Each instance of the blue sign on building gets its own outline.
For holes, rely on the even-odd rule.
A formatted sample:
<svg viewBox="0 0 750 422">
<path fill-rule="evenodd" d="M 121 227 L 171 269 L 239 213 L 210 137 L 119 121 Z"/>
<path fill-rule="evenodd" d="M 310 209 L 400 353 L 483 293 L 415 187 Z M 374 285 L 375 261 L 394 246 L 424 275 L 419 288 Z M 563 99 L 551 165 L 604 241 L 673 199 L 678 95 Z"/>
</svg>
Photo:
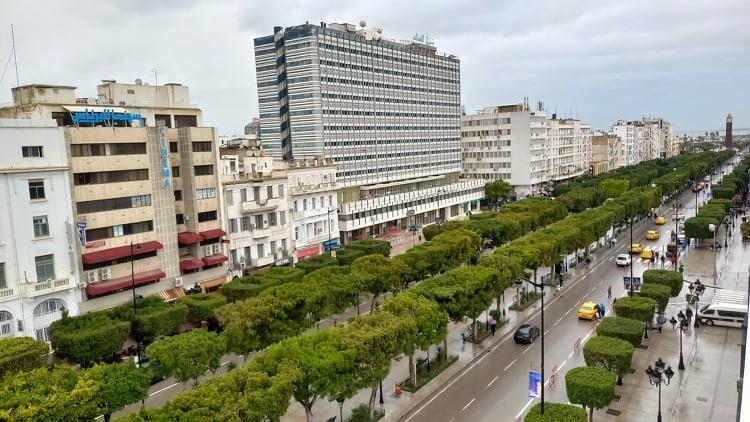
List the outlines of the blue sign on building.
<svg viewBox="0 0 750 422">
<path fill-rule="evenodd" d="M 79 221 L 77 224 L 77 228 L 79 237 L 79 241 L 82 247 L 86 244 L 87 240 L 86 232 L 87 224 L 85 221 Z"/>
<path fill-rule="evenodd" d="M 72 113 L 72 119 L 73 123 L 103 123 L 109 121 L 141 121 L 141 115 L 139 114 L 114 112 L 112 109 L 105 109 L 101 111 L 93 111 L 85 110 L 82 112 L 78 112 Z"/>
<path fill-rule="evenodd" d="M 325 252 L 329 251 L 334 250 L 339 248 L 339 239 L 332 239 L 331 241 L 327 241 L 323 242 L 324 250 Z"/>
</svg>

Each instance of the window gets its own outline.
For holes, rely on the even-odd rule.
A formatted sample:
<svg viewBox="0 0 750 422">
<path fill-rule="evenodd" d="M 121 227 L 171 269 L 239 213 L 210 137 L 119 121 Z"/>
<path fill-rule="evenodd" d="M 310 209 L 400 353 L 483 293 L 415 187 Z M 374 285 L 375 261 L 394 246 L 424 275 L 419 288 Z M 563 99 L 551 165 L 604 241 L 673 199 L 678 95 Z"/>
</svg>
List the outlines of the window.
<svg viewBox="0 0 750 422">
<path fill-rule="evenodd" d="M 278 197 L 283 198 L 284 196 L 284 186 L 282 185 L 278 185 Z"/>
<path fill-rule="evenodd" d="M 259 186 L 255 186 L 254 188 L 253 186 L 253 191 L 254 197 L 253 195 L 253 200 L 258 201 L 260 198 L 260 188 Z"/>
<path fill-rule="evenodd" d="M 151 231 L 153 230 L 153 222 L 150 220 L 140 222 L 115 225 L 113 226 L 90 229 L 86 231 L 86 237 L 90 240 L 98 240 L 135 234 Z"/>
<path fill-rule="evenodd" d="M 286 211 L 280 211 L 279 214 L 279 218 L 281 226 L 286 224 Z"/>
<path fill-rule="evenodd" d="M 274 212 L 270 213 L 269 214 L 269 226 L 276 226 L 277 224 L 277 214 Z"/>
<path fill-rule="evenodd" d="M 210 211 L 202 212 L 198 213 L 198 222 L 214 221 L 217 220 L 217 211 L 213 210 L 215 211 Z"/>
<path fill-rule="evenodd" d="M 240 190 L 241 202 L 246 202 L 248 201 L 247 194 L 247 190 L 248 189 L 244 188 Z"/>
<path fill-rule="evenodd" d="M 170 141 L 169 146 L 170 153 L 177 153 L 178 151 L 178 143 L 176 142 L 171 142 Z"/>
<path fill-rule="evenodd" d="M 0 337 L 4 337 L 13 335 L 13 328 L 14 320 L 12 316 L 13 315 L 6 311 L 0 311 Z"/>
<path fill-rule="evenodd" d="M 303 202 L 303 210 L 307 210 L 308 208 L 307 203 L 307 199 L 304 199 Z"/>
<path fill-rule="evenodd" d="M 175 201 L 181 201 L 182 199 L 182 191 L 180 190 L 176 190 L 175 189 L 174 194 Z"/>
<path fill-rule="evenodd" d="M 196 192 L 196 199 L 204 199 L 215 198 L 216 196 L 216 189 L 212 187 L 213 188 L 207 188 L 197 189 Z"/>
<path fill-rule="evenodd" d="M 150 194 L 127 197 L 113 198 L 100 200 L 86 201 L 76 203 L 77 213 L 82 214 L 109 211 L 121 209 L 149 206 L 151 205 L 151 196 Z"/>
<path fill-rule="evenodd" d="M 270 253 L 275 253 L 276 251 L 276 242 L 275 240 L 270 242 Z"/>
<path fill-rule="evenodd" d="M 264 253 L 264 243 L 263 245 L 262 243 L 257 245 L 257 254 L 258 258 L 262 258 L 265 256 Z"/>
<path fill-rule="evenodd" d="M 180 177 L 180 167 L 178 166 L 174 166 L 171 168 L 172 176 L 175 177 Z"/>
<path fill-rule="evenodd" d="M 57 312 L 60 312 L 66 309 L 65 302 L 59 299 L 49 299 L 44 301 L 35 307 L 33 313 L 34 316 L 37 317 Z"/>
<path fill-rule="evenodd" d="M 250 218 L 246 216 L 241 218 L 241 231 L 246 231 L 250 230 Z"/>
<path fill-rule="evenodd" d="M 230 233 L 237 233 L 237 219 L 233 218 L 228 220 L 229 224 L 229 229 Z"/>
<path fill-rule="evenodd" d="M 176 224 L 184 224 L 184 214 L 176 214 Z"/>
<path fill-rule="evenodd" d="M 7 288 L 7 284 L 5 272 L 5 268 L 4 263 L 0 263 L 0 289 L 4 289 Z"/>
<path fill-rule="evenodd" d="M 261 215 L 255 215 L 255 225 L 257 229 L 261 229 L 264 227 L 263 220 L 263 216 Z"/>
<path fill-rule="evenodd" d="M 273 187 L 271 186 L 267 186 L 267 197 L 268 199 L 272 199 L 273 197 Z"/>
<path fill-rule="evenodd" d="M 213 175 L 214 173 L 213 169 L 213 165 L 200 165 L 198 166 L 194 166 L 195 175 L 198 176 L 209 175 Z"/>
<path fill-rule="evenodd" d="M 55 279 L 54 268 L 54 255 L 50 254 L 51 255 L 44 255 L 35 257 L 35 264 L 36 268 L 37 282 L 43 282 L 49 280 Z"/>
<path fill-rule="evenodd" d="M 30 200 L 41 200 L 46 198 L 45 193 L 44 184 L 44 180 L 29 180 L 28 184 L 29 190 Z"/>
<path fill-rule="evenodd" d="M 193 152 L 208 152 L 212 151 L 212 143 L 210 142 L 193 142 L 192 145 Z"/>
<path fill-rule="evenodd" d="M 298 205 L 298 201 L 296 200 L 294 200 L 293 203 L 293 211 L 295 212 L 299 211 Z"/>
<path fill-rule="evenodd" d="M 48 219 L 46 215 L 42 216 L 38 216 L 34 217 L 33 218 L 34 237 L 37 238 L 49 236 L 49 230 Z"/>
<path fill-rule="evenodd" d="M 38 158 L 43 157 L 43 146 L 22 146 L 22 156 L 25 158 Z"/>
<path fill-rule="evenodd" d="M 300 227 L 299 226 L 295 226 L 294 231 L 294 236 L 295 240 L 299 240 L 300 231 Z"/>
<path fill-rule="evenodd" d="M 74 173 L 74 184 L 77 185 L 102 184 L 107 183 L 116 183 L 133 181 L 148 180 L 148 169 L 137 169 L 135 170 L 130 170 L 108 171 L 100 172 L 78 173 Z"/>
</svg>

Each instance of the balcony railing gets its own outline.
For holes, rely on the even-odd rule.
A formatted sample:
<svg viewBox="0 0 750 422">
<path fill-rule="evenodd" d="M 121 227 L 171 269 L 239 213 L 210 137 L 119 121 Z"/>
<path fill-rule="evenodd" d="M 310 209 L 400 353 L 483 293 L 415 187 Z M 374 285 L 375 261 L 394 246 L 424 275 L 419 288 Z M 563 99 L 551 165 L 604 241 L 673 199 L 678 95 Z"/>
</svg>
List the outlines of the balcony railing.
<svg viewBox="0 0 750 422">
<path fill-rule="evenodd" d="M 62 278 L 64 279 L 50 280 L 43 282 L 31 283 L 23 285 L 24 293 L 24 297 L 33 297 L 64 290 L 74 287 L 73 278 Z"/>
<path fill-rule="evenodd" d="M 269 199 L 260 199 L 256 201 L 246 201 L 240 203 L 240 213 L 248 213 L 261 212 L 276 209 L 280 203 L 279 198 L 275 198 Z"/>
<path fill-rule="evenodd" d="M 11 288 L 2 288 L 4 289 L 0 289 L 0 299 L 8 298 L 14 296 L 14 290 Z"/>
</svg>

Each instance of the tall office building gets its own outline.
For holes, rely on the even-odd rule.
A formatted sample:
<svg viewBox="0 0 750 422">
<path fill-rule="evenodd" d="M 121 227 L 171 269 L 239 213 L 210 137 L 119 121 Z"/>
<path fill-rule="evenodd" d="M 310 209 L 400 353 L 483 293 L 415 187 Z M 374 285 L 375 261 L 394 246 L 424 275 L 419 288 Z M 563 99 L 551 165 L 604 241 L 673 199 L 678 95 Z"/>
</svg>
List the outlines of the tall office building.
<svg viewBox="0 0 750 422">
<path fill-rule="evenodd" d="M 342 241 L 404 229 L 410 224 L 424 224 L 460 215 L 478 207 L 478 201 L 483 195 L 482 182 L 475 180 L 460 180 L 460 61 L 454 56 L 439 54 L 429 40 L 397 42 L 384 39 L 379 28 L 368 29 L 362 21 L 359 29 L 349 24 L 306 24 L 287 28 L 275 27 L 273 35 L 254 39 L 262 146 L 268 154 L 286 160 L 324 157 L 334 159 L 338 186 L 339 219 Z"/>
</svg>

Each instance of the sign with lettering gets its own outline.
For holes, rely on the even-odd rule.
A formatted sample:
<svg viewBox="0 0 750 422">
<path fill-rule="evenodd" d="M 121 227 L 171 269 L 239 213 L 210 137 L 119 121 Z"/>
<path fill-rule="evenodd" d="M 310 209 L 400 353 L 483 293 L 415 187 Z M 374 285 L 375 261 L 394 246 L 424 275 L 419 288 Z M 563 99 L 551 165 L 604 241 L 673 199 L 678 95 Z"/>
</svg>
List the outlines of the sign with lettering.
<svg viewBox="0 0 750 422">
<path fill-rule="evenodd" d="M 80 245 L 83 246 L 85 245 L 87 240 L 86 236 L 86 232 L 87 224 L 85 221 L 79 221 L 77 224 L 77 228 L 78 232 Z"/>
<path fill-rule="evenodd" d="M 88 249 L 101 247 L 105 245 L 105 241 L 103 240 L 97 240 L 99 241 L 95 241 L 87 242 L 84 247 Z"/>
<path fill-rule="evenodd" d="M 102 123 L 110 121 L 141 121 L 141 114 L 133 113 L 124 112 L 126 113 L 115 112 L 111 109 L 105 109 L 101 111 L 90 111 L 87 109 L 82 112 L 78 112 L 72 113 L 72 119 L 73 123 Z"/>
<path fill-rule="evenodd" d="M 171 187 L 171 168 L 169 160 L 169 153 L 168 146 L 166 138 L 166 128 L 162 125 L 158 127 L 158 131 L 160 146 L 160 154 L 162 170 L 162 177 L 163 181 L 162 184 L 164 189 L 167 189 Z"/>
</svg>

